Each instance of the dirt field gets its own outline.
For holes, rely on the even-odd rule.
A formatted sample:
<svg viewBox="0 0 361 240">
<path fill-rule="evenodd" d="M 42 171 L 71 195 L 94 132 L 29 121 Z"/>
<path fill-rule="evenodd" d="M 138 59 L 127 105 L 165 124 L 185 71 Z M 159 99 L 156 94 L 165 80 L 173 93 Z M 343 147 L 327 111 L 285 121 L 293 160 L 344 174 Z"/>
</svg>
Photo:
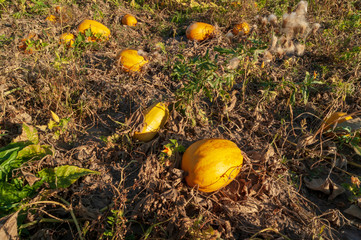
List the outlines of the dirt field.
<svg viewBox="0 0 361 240">
<path fill-rule="evenodd" d="M 21 164 L 9 172 L 6 178 L 0 175 L 0 196 L 17 195 L 4 187 L 11 183 L 22 189 L 39 181 L 44 171 L 66 165 L 92 170 L 81 174 L 65 185 L 58 184 L 61 180 L 55 177 L 55 188 L 49 178 L 30 194 L 10 204 L 0 200 L 0 237 L 28 239 L 304 239 L 361 239 L 361 119 L 361 72 L 361 2 L 334 0 L 302 2 L 288 0 L 260 1 L 114 0 L 20 0 L 0 0 L 0 148 L 0 171 L 5 171 L 5 147 L 23 136 L 23 122 L 37 130 L 38 138 L 37 145 L 45 146 L 50 152 Z M 244 156 L 242 171 L 231 184 L 213 193 L 204 193 L 187 186 L 181 166 L 183 151 L 194 142 L 206 138 L 225 138 L 237 144 Z M 137 141 L 132 136 L 140 121 L 141 112 L 152 104 L 161 101 L 169 103 L 170 118 L 154 139 L 148 142 Z M 78 32 L 78 26 L 85 19 L 97 20 L 110 30 L 110 37 L 94 41 Z M 134 49 L 148 61 L 139 72 L 125 71 L 117 56 L 123 49 Z M 186 39 L 186 28 L 196 20 L 216 26 L 211 38 L 199 42 Z M 353 118 L 337 125 L 328 126 L 324 121 L 335 112 L 344 112 Z M 234 24 L 248 22 L 249 33 L 231 34 Z M 132 13 L 138 21 L 135 27 L 122 25 L 122 16 Z M 59 43 L 59 35 L 69 32 L 75 36 L 73 45 Z M 173 150 L 168 154 L 162 151 L 167 148 Z"/>
</svg>

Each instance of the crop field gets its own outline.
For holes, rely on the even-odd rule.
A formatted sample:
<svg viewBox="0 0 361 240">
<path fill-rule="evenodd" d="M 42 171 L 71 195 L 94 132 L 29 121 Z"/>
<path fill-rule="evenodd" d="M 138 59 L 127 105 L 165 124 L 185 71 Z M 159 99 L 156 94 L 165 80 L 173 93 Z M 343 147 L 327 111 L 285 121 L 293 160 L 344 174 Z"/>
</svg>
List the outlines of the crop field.
<svg viewBox="0 0 361 240">
<path fill-rule="evenodd" d="M 361 239 L 361 1 L 349 0 L 302 1 L 284 0 L 245 0 L 241 1 L 219 0 L 0 0 L 0 239 L 127 239 L 318 239 Z"/>
</svg>

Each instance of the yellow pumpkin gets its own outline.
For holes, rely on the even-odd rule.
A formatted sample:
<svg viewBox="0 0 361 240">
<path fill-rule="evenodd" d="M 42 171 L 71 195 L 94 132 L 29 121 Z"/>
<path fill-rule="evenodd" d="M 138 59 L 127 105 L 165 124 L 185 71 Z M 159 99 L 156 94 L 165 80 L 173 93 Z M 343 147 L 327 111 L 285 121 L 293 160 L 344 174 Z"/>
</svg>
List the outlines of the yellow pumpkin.
<svg viewBox="0 0 361 240">
<path fill-rule="evenodd" d="M 124 15 L 121 21 L 123 25 L 134 26 L 136 26 L 137 22 L 137 20 L 133 15 L 127 14 L 125 15 Z"/>
<path fill-rule="evenodd" d="M 75 39 L 74 35 L 70 33 L 63 33 L 60 37 L 59 44 L 65 44 L 70 47 L 73 47 L 74 43 L 74 39 Z"/>
<path fill-rule="evenodd" d="M 334 112 L 333 114 L 324 121 L 325 122 L 325 126 L 324 130 L 327 130 L 334 126 L 336 124 L 338 124 L 352 119 L 352 117 L 351 116 L 347 116 L 347 113 L 341 112 Z M 342 116 L 345 116 L 345 117 Z"/>
<path fill-rule="evenodd" d="M 211 25 L 206 23 L 200 22 L 195 22 L 193 23 L 187 27 L 186 31 L 186 35 L 189 40 L 191 40 L 202 41 L 207 39 L 213 37 L 215 29 L 214 26 Z"/>
<path fill-rule="evenodd" d="M 246 35 L 250 32 L 250 28 L 248 24 L 249 23 L 243 22 L 239 24 L 236 24 L 232 30 L 232 33 L 235 35 L 239 35 L 237 34 L 241 33 L 245 35 Z"/>
<path fill-rule="evenodd" d="M 188 147 L 183 156 L 181 167 L 187 174 L 185 180 L 190 187 L 198 186 L 199 191 L 206 192 L 212 192 L 222 188 L 229 184 L 237 176 L 241 169 L 243 162 L 243 158 L 241 150 L 237 146 L 236 144 L 231 141 L 223 139 L 203 139 L 194 143 L 189 147 Z"/>
<path fill-rule="evenodd" d="M 139 71 L 144 64 L 148 63 L 148 59 L 147 61 L 143 56 L 139 55 L 137 50 L 127 49 L 125 49 L 118 55 L 119 61 L 124 70 L 128 72 L 130 71 L 134 71 L 135 72 Z"/>
<path fill-rule="evenodd" d="M 56 16 L 52 15 L 48 15 L 50 16 L 47 16 L 45 20 L 51 22 L 55 23 L 57 20 Z"/>
<path fill-rule="evenodd" d="M 139 132 L 136 131 L 133 136 L 136 139 L 145 142 L 147 142 L 153 139 L 161 128 L 164 126 L 169 117 L 169 114 L 168 103 L 160 102 L 156 104 L 154 104 L 147 109 L 144 114 L 144 118 L 143 127 L 141 131 Z"/>
<path fill-rule="evenodd" d="M 110 35 L 110 30 L 104 25 L 96 21 L 92 20 L 84 20 L 78 27 L 78 32 L 85 34 L 86 29 L 90 29 L 93 35 L 96 35 L 92 38 L 91 39 L 92 41 L 101 40 L 96 37 L 99 36 L 102 38 L 108 39 Z"/>
</svg>

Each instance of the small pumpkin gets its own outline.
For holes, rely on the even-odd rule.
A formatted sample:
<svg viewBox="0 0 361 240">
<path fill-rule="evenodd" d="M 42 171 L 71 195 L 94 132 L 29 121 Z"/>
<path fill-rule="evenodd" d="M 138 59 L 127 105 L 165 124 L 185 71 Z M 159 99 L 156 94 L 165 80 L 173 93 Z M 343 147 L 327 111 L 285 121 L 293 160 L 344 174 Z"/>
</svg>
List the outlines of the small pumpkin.
<svg viewBox="0 0 361 240">
<path fill-rule="evenodd" d="M 199 191 L 206 192 L 212 192 L 221 189 L 233 181 L 240 171 L 243 163 L 243 156 L 241 151 L 236 144 L 231 141 L 223 139 L 219 139 L 205 139 L 197 141 L 187 148 L 182 158 L 181 168 L 187 173 L 185 180 L 190 187 L 198 186 Z"/>
<path fill-rule="evenodd" d="M 63 33 L 60 37 L 59 44 L 65 44 L 70 47 L 73 47 L 74 46 L 74 42 L 75 36 L 73 34 L 69 33 Z"/>
<path fill-rule="evenodd" d="M 202 41 L 207 39 L 213 37 L 215 30 L 214 26 L 211 25 L 206 23 L 200 22 L 195 22 L 193 23 L 187 27 L 186 31 L 186 35 L 189 40 L 191 40 Z"/>
<path fill-rule="evenodd" d="M 84 20 L 78 27 L 78 32 L 85 34 L 85 31 L 89 29 L 90 29 L 93 35 L 95 35 L 89 40 L 93 41 L 102 40 L 99 38 L 103 38 L 108 39 L 110 35 L 110 30 L 104 25 L 96 21 L 92 20 Z"/>
<path fill-rule="evenodd" d="M 127 14 L 125 15 L 124 15 L 121 21 L 123 25 L 132 26 L 136 26 L 137 22 L 137 20 L 133 15 Z"/>
<path fill-rule="evenodd" d="M 347 113 L 341 112 L 335 112 L 333 113 L 332 113 L 330 117 L 329 117 L 324 121 L 325 125 L 324 131 L 325 130 L 327 130 L 334 126 L 336 124 L 338 124 L 352 119 L 352 117 L 351 116 L 347 116 L 346 117 Z"/>
<path fill-rule="evenodd" d="M 57 21 L 57 17 L 53 15 L 48 15 L 50 16 L 47 16 L 45 20 L 50 22 L 55 23 Z"/>
<path fill-rule="evenodd" d="M 169 117 L 169 114 L 168 103 L 163 102 L 159 102 L 159 103 L 154 104 L 147 109 L 144 114 L 144 118 L 142 130 L 139 132 L 140 131 L 135 131 L 133 137 L 134 138 L 140 141 L 147 142 L 153 139 L 161 128 L 164 126 L 167 121 Z"/>
<path fill-rule="evenodd" d="M 128 72 L 130 71 L 134 71 L 135 72 L 140 71 L 141 67 L 148 62 L 143 56 L 139 55 L 137 50 L 127 49 L 126 49 L 121 52 L 118 55 L 119 60 L 118 61 L 124 70 Z"/>
<path fill-rule="evenodd" d="M 235 35 L 239 35 L 237 34 L 242 33 L 244 35 L 245 35 L 249 34 L 250 30 L 250 28 L 248 24 L 249 23 L 243 22 L 242 23 L 236 24 L 232 30 L 232 33 Z"/>
</svg>

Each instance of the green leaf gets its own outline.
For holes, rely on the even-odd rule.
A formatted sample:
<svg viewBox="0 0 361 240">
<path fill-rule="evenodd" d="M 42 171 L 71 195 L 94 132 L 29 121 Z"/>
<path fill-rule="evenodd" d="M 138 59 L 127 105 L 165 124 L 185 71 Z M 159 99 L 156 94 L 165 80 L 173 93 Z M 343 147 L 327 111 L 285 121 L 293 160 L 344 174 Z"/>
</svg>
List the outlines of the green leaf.
<svg viewBox="0 0 361 240">
<path fill-rule="evenodd" d="M 44 156 L 52 154 L 51 147 L 43 145 L 30 145 L 24 147 L 24 143 L 12 143 L 11 145 L 13 148 L 0 152 L 1 156 L 5 156 L 0 159 L 0 180 L 4 181 L 7 180 L 9 174 L 15 169 L 20 167 L 24 163 L 30 160 L 38 160 L 44 157 Z"/>
<path fill-rule="evenodd" d="M 351 142 L 351 146 L 352 146 L 356 154 L 360 155 L 361 157 L 361 146 L 360 146 L 356 143 Z"/>
<path fill-rule="evenodd" d="M 22 130 L 23 128 L 23 132 L 25 132 L 26 136 L 28 141 L 32 142 L 34 144 L 38 144 L 39 140 L 38 135 L 38 133 L 35 127 L 27 125 L 28 124 L 23 123 Z"/>
<path fill-rule="evenodd" d="M 67 188 L 81 177 L 90 174 L 100 174 L 99 172 L 90 170 L 89 169 L 81 168 L 74 166 L 65 165 L 63 166 L 59 166 L 59 167 L 43 169 L 42 171 L 38 172 L 38 176 L 43 179 L 49 184 L 52 189 L 59 188 Z"/>
<path fill-rule="evenodd" d="M 30 197 L 34 194 L 35 194 L 37 189 L 40 188 L 43 183 L 43 179 L 33 184 L 32 186 L 28 185 L 23 186 L 18 182 L 13 181 L 12 183 L 4 182 L 0 182 L 0 216 L 3 215 L 3 209 L 6 209 L 10 207 L 9 205 L 12 205 L 19 202 L 28 197 Z"/>
<path fill-rule="evenodd" d="M 48 124 L 48 127 L 51 131 L 56 125 L 57 127 L 57 123 L 52 120 L 50 120 Z"/>
<path fill-rule="evenodd" d="M 20 150 L 22 151 L 19 151 L 17 158 L 23 162 L 25 162 L 29 160 L 39 160 L 43 158 L 44 156 L 53 154 L 52 153 L 51 146 L 45 145 L 30 145 Z"/>
</svg>

